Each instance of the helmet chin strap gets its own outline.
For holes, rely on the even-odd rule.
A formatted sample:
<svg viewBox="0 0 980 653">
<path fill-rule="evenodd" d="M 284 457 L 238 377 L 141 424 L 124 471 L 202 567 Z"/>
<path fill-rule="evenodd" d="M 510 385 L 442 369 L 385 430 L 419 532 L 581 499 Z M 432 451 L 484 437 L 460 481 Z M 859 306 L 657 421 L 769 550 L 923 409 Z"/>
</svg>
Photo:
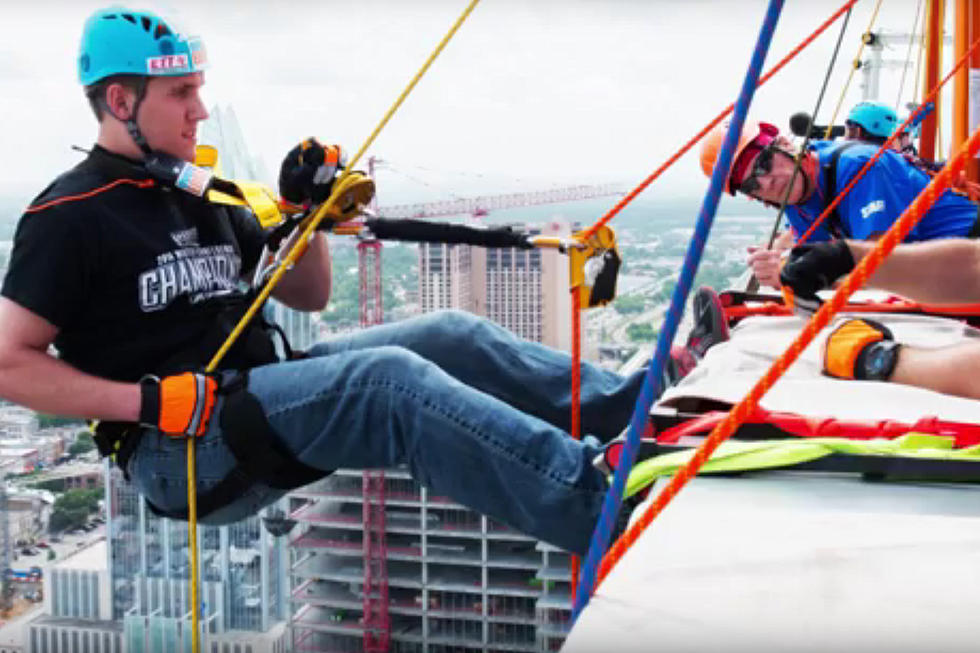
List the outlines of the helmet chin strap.
<svg viewBox="0 0 980 653">
<path fill-rule="evenodd" d="M 106 109 L 118 120 L 123 123 L 126 128 L 128 133 L 133 141 L 140 149 L 145 156 L 152 154 L 152 150 L 149 146 L 142 132 L 137 123 L 139 109 L 145 97 L 148 79 L 144 77 L 139 80 L 136 90 L 136 95 L 134 103 L 128 119 L 123 119 L 118 116 L 108 107 L 108 103 L 103 100 L 106 105 Z"/>
<path fill-rule="evenodd" d="M 810 199 L 816 189 L 816 183 L 817 161 L 816 156 L 812 153 L 806 153 L 800 163 L 799 171 L 804 184 L 804 189 L 800 196 L 800 200 L 795 204 L 800 204 L 804 203 Z"/>
</svg>

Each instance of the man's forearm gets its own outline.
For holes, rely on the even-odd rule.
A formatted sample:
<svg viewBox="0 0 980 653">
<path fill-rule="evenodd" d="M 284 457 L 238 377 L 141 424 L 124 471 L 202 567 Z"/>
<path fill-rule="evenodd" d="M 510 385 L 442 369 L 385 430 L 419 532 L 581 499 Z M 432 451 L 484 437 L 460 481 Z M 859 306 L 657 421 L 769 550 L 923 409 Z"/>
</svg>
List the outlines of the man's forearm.
<svg viewBox="0 0 980 653">
<path fill-rule="evenodd" d="M 960 345 L 938 349 L 922 349 L 905 346 L 901 349 L 895 371 L 890 380 L 894 382 L 925 388 L 946 394 L 976 399 L 980 399 L 980 343 L 965 343 Z"/>
<path fill-rule="evenodd" d="M 22 349 L 15 352 L 4 352 L 0 360 L 0 397 L 40 412 L 72 417 L 120 421 L 138 421 L 140 407 L 140 389 L 138 384 L 111 381 L 86 374 L 43 352 L 30 349 Z"/>
<path fill-rule="evenodd" d="M 899 245 L 881 265 L 868 282 L 867 286 L 895 292 L 919 302 L 941 304 L 980 303 L 980 242 L 966 239 L 949 239 L 919 243 Z M 856 262 L 860 260 L 873 249 L 874 243 L 859 241 L 847 241 Z"/>
<path fill-rule="evenodd" d="M 329 246 L 325 234 L 315 233 L 309 247 L 295 265 L 282 279 L 273 294 L 276 299 L 297 310 L 313 311 L 322 310 L 328 302 L 331 289 L 331 275 Z M 288 247 L 293 243 L 289 242 L 283 246 Z"/>
</svg>

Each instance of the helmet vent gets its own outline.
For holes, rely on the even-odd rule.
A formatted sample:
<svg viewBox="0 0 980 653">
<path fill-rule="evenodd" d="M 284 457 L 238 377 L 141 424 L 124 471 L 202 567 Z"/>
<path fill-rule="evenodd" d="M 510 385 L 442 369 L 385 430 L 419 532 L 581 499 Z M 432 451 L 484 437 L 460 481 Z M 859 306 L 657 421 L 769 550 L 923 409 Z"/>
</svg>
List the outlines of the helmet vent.
<svg viewBox="0 0 980 653">
<path fill-rule="evenodd" d="M 154 33 L 154 38 L 159 39 L 165 36 L 172 35 L 172 33 L 168 27 L 162 22 L 158 23 Z"/>
<path fill-rule="evenodd" d="M 134 24 L 136 24 L 136 20 L 134 16 L 131 14 L 121 14 L 122 18 Z"/>
<path fill-rule="evenodd" d="M 151 20 L 145 16 L 141 16 L 141 22 L 144 30 L 149 32 L 152 24 Z"/>
</svg>

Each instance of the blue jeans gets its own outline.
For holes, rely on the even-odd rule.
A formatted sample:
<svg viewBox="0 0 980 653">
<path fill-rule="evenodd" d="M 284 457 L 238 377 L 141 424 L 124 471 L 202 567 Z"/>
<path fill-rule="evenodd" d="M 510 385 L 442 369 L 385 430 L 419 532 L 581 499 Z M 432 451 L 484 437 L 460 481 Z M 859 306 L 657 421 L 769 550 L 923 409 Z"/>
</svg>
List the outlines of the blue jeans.
<svg viewBox="0 0 980 653">
<path fill-rule="evenodd" d="M 305 464 L 318 469 L 391 467 L 404 464 L 416 480 L 432 490 L 528 534 L 574 552 L 585 553 L 607 486 L 604 476 L 591 465 L 599 450 L 593 437 L 581 443 L 569 437 L 570 359 L 566 354 L 521 339 L 493 323 L 463 312 L 447 311 L 371 328 L 312 347 L 309 358 L 259 367 L 250 371 L 249 391 L 256 396 L 284 446 Z M 130 462 L 129 472 L 145 497 L 164 510 L 186 509 L 186 466 L 184 441 L 152 433 L 144 438 Z M 626 426 L 642 381 L 642 371 L 627 379 L 587 364 L 582 369 L 582 430 L 604 442 L 616 436 Z M 223 440 L 218 419 L 213 419 L 197 446 L 198 489 L 203 493 L 223 479 L 236 464 Z M 281 497 L 285 492 L 256 483 L 237 500 L 202 519 L 202 523 L 218 524 L 241 520 Z"/>
</svg>

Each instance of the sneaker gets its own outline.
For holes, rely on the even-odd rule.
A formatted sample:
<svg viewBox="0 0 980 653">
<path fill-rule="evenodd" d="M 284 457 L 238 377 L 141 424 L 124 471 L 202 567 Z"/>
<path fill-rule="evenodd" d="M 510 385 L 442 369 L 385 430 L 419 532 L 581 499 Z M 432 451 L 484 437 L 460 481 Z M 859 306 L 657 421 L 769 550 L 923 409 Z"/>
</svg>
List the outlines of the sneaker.
<svg viewBox="0 0 980 653">
<path fill-rule="evenodd" d="M 608 476 L 614 474 L 619 465 L 620 459 L 625 448 L 625 433 L 610 441 L 605 447 L 600 454 L 594 458 L 593 465 L 604 474 Z M 662 453 L 654 438 L 643 437 L 640 441 L 640 447 L 635 461 L 638 462 Z"/>
<path fill-rule="evenodd" d="M 685 346 L 674 345 L 671 349 L 670 356 L 665 367 L 665 377 L 667 382 L 665 388 L 675 385 L 692 371 L 697 364 L 699 359 L 692 350 Z"/>
<path fill-rule="evenodd" d="M 703 358 L 707 350 L 717 343 L 727 341 L 730 337 L 727 320 L 725 317 L 722 305 L 717 293 L 710 287 L 702 286 L 695 294 L 692 301 L 692 309 L 694 321 L 694 325 L 688 337 L 686 348 L 698 359 Z"/>
</svg>

